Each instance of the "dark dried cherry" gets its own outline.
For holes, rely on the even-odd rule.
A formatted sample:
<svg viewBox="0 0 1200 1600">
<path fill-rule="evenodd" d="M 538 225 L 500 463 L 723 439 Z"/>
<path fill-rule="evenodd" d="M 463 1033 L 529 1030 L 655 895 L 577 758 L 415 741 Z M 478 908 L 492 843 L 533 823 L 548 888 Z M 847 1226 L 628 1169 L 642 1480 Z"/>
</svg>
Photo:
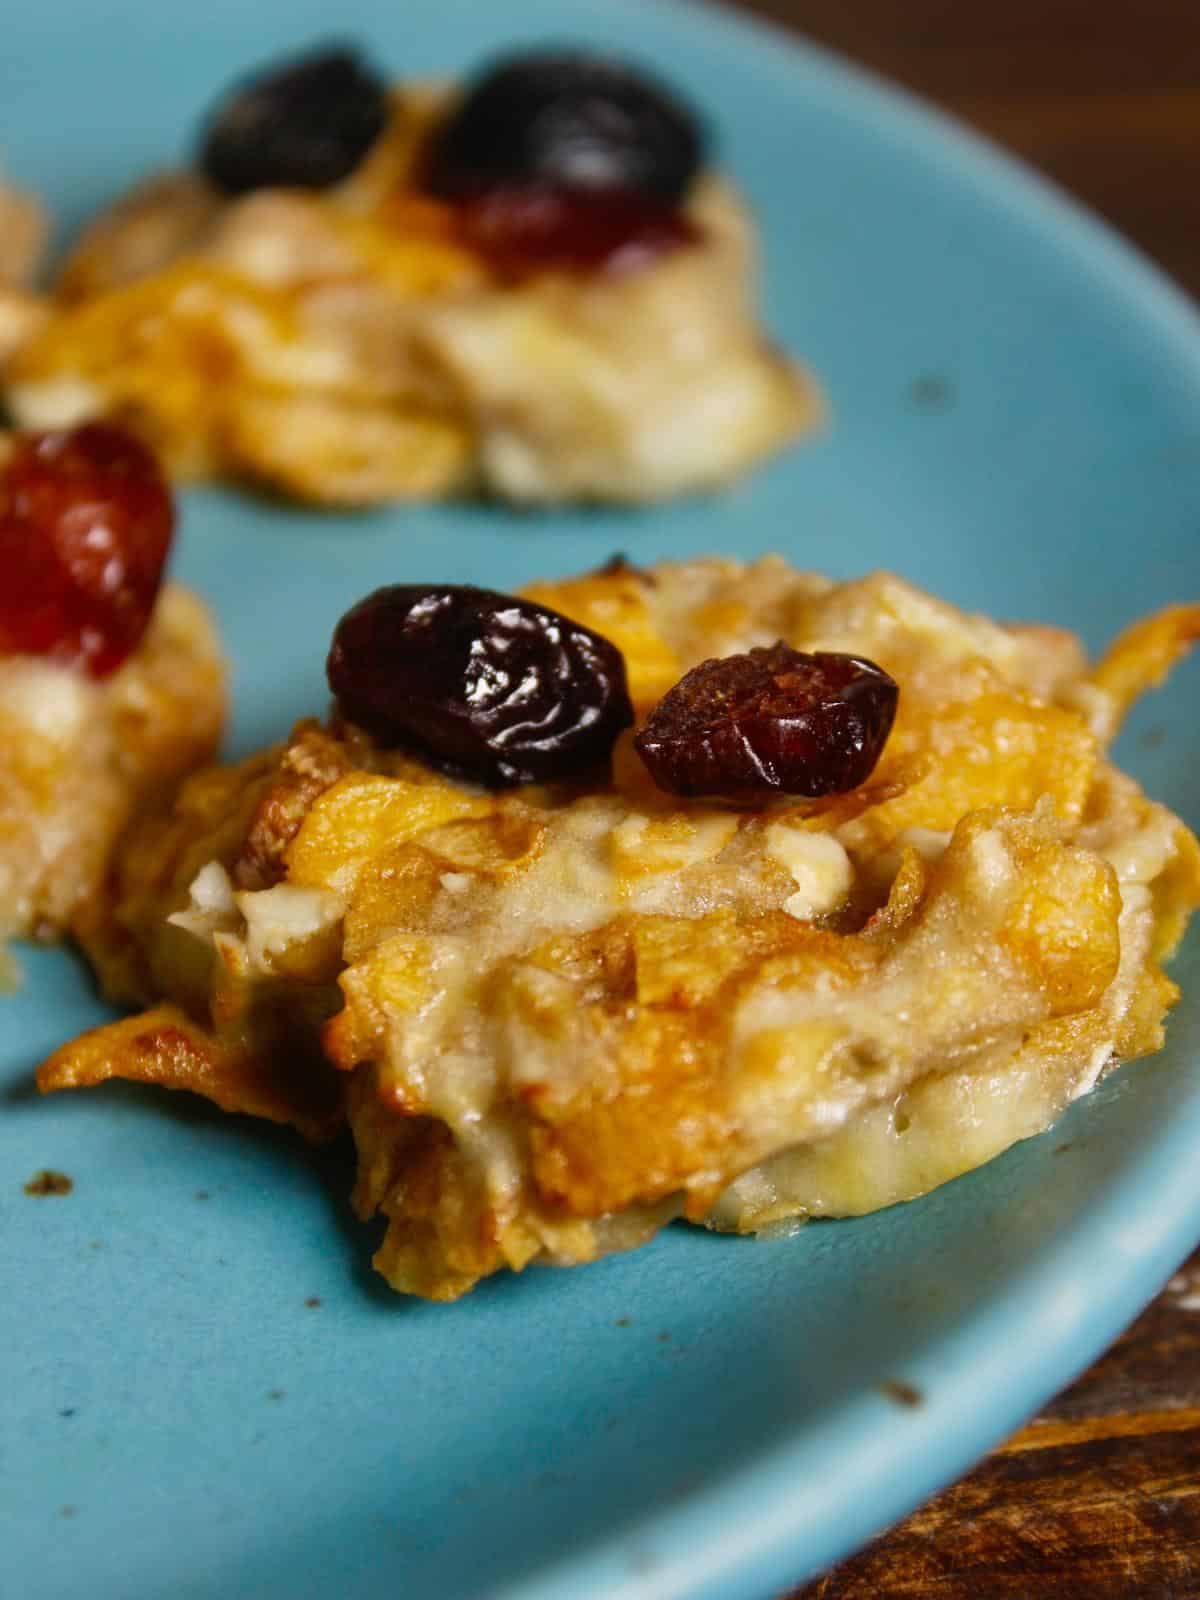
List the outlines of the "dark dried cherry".
<svg viewBox="0 0 1200 1600">
<path fill-rule="evenodd" d="M 326 670 L 341 713 L 385 744 L 411 748 L 448 773 L 495 788 L 572 777 L 607 759 L 619 732 L 633 721 L 623 656 L 611 642 L 547 607 L 497 592 L 461 585 L 396 585 L 376 590 L 345 614 L 336 627 Z"/>
<path fill-rule="evenodd" d="M 96 422 L 56 432 L 19 435 L 0 484 L 0 654 L 30 654 L 83 664 L 96 679 L 113 672 L 134 650 L 148 627 L 175 524 L 171 495 L 152 453 L 117 425 Z"/>
<path fill-rule="evenodd" d="M 458 209 L 458 228 L 465 242 L 504 274 L 516 277 L 543 270 L 627 272 L 635 270 L 672 251 L 696 241 L 699 236 L 695 224 L 678 210 L 630 190 L 595 191 L 527 185 L 501 187 L 464 202 Z"/>
<path fill-rule="evenodd" d="M 200 163 L 207 176 L 226 193 L 238 194 L 264 187 L 325 188 L 351 174 L 383 130 L 388 117 L 387 82 L 351 48 L 328 46 L 260 71 L 237 84 L 216 106 L 201 136 Z"/>
<path fill-rule="evenodd" d="M 682 200 L 704 157 L 704 135 L 693 112 L 660 84 L 622 61 L 579 54 L 534 53 L 502 59 L 485 72 L 470 88 L 431 140 L 424 179 L 428 190 L 444 198 L 459 199 L 509 185 L 543 184 L 554 188 L 631 191 L 672 206 Z"/>
<path fill-rule="evenodd" d="M 705 796 L 747 802 L 783 795 L 814 797 L 850 790 L 865 781 L 877 763 L 893 724 L 899 692 L 896 682 L 871 660 L 834 652 L 804 654 L 779 641 L 771 647 L 699 664 L 666 694 L 634 742 L 657 785 L 682 796 Z"/>
</svg>

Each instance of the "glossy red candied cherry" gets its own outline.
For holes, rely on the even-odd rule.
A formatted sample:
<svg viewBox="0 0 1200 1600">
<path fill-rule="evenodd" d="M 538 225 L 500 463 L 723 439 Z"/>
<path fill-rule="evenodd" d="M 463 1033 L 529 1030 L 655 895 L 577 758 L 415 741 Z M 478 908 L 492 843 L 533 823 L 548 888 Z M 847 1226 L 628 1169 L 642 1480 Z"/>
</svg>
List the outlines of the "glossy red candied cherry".
<svg viewBox="0 0 1200 1600">
<path fill-rule="evenodd" d="M 697 227 L 685 214 L 653 198 L 631 190 L 566 189 L 534 184 L 504 186 L 464 201 L 457 211 L 458 230 L 464 242 L 502 273 L 516 277 L 552 269 L 581 272 L 600 271 L 612 274 L 634 271 L 699 239 Z"/>
<path fill-rule="evenodd" d="M 634 745 L 658 786 L 674 794 L 752 803 L 783 795 L 815 797 L 847 791 L 863 783 L 877 764 L 893 724 L 899 692 L 896 682 L 876 664 L 863 658 L 834 652 L 802 653 L 782 643 L 699 664 L 665 695 L 636 739 Z"/>
<path fill-rule="evenodd" d="M 497 592 L 461 585 L 395 585 L 375 591 L 345 614 L 336 627 L 327 665 L 328 679 L 342 714 L 386 745 L 410 749 L 449 773 L 493 788 L 578 777 L 608 759 L 619 732 L 634 720 L 622 654 L 610 641 L 545 606 Z"/>
<path fill-rule="evenodd" d="M 175 524 L 171 496 L 152 452 L 123 429 L 98 421 L 67 430 L 18 435 L 8 463 L 0 474 L 0 654 L 30 654 L 82 665 L 93 677 L 102 678 L 117 669 L 138 645 L 150 620 Z"/>
</svg>

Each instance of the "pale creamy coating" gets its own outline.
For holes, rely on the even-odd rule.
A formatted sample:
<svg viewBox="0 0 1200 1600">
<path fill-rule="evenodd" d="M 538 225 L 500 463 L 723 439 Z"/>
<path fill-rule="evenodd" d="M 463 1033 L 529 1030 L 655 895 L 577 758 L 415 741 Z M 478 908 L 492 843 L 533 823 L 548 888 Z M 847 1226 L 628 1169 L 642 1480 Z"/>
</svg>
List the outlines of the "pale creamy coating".
<svg viewBox="0 0 1200 1600">
<path fill-rule="evenodd" d="M 112 993 L 155 1008 L 63 1049 L 42 1070 L 45 1087 L 68 1087 L 131 1071 L 318 1131 L 337 1118 L 293 1093 L 279 1067 L 297 1048 L 330 1061 L 360 1151 L 356 1205 L 389 1221 L 376 1265 L 397 1289 L 450 1299 L 498 1267 L 577 1262 L 642 1241 L 672 1216 L 745 1231 L 793 1217 L 861 1212 L 921 1193 L 1045 1126 L 1114 1062 L 1157 1048 L 1175 989 L 1160 969 L 1200 898 L 1200 850 L 1183 824 L 1109 764 L 1101 751 L 1127 703 L 1200 633 L 1200 610 L 1178 607 L 1132 629 L 1092 668 L 1071 635 L 971 617 L 885 573 L 839 584 L 768 558 L 747 566 L 714 559 L 636 570 L 621 566 L 529 592 L 610 637 L 624 651 L 639 717 L 697 660 L 783 639 L 799 648 L 843 649 L 879 662 L 902 686 L 897 724 L 875 773 L 851 794 L 751 808 L 678 800 L 657 790 L 623 734 L 609 779 L 495 795 L 448 779 L 344 726 L 301 725 L 281 749 L 194 780 L 120 862 L 112 899 L 83 936 Z"/>
<path fill-rule="evenodd" d="M 782 1151 L 732 1182 L 715 1205 L 709 1221 L 716 1228 L 753 1232 L 781 1218 L 859 1215 L 923 1193 L 993 1158 L 1016 1142 L 1044 1130 L 1075 1099 L 1088 1092 L 1114 1060 L 1122 1022 L 1134 1000 L 1138 975 L 1148 956 L 1153 923 L 1148 890 L 1122 888 L 1121 967 L 1105 995 L 1094 1029 L 1080 1049 L 1058 1058 L 1007 1043 L 983 1051 L 965 1070 L 929 1074 L 895 1097 L 880 1101 L 826 1138 Z"/>
</svg>

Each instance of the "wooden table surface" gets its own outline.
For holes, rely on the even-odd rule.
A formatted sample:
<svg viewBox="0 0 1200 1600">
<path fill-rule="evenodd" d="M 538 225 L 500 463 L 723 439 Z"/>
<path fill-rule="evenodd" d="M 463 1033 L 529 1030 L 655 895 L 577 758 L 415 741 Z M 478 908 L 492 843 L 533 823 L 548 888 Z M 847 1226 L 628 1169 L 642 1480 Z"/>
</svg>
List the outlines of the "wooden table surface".
<svg viewBox="0 0 1200 1600">
<path fill-rule="evenodd" d="M 1198 1252 L 1154 1304 L 1094 1367 L 976 1470 L 857 1556 L 803 1589 L 792 1600 L 1178 1600 L 1200 1600 L 1200 1257 Z M 1102 213 L 1194 294 L 1200 295 L 1200 0 L 739 0 L 742 5 L 838 50 L 939 103 L 1016 152 Z"/>
</svg>

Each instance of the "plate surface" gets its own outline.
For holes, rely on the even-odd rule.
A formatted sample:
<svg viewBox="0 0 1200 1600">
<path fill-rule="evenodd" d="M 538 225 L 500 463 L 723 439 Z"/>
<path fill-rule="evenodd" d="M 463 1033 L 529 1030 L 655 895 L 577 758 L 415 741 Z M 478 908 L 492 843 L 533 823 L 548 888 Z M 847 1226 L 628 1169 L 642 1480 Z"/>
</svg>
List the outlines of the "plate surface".
<svg viewBox="0 0 1200 1600">
<path fill-rule="evenodd" d="M 131 1087 L 38 1101 L 29 1074 L 46 1050 L 102 1016 L 81 967 L 64 951 L 22 953 L 25 987 L 0 1005 L 0 1595 L 133 1600 L 234 1595 L 246 1600 L 502 1595 L 514 1600 L 764 1596 L 840 1556 L 962 1469 L 1090 1360 L 1156 1289 L 1200 1234 L 1200 948 L 1193 938 L 1175 970 L 1187 988 L 1163 1054 L 1113 1078 L 1050 1134 L 911 1206 L 762 1243 L 673 1228 L 648 1249 L 582 1271 L 496 1280 L 451 1309 L 400 1301 L 369 1272 L 373 1233 L 349 1219 L 345 1161 L 311 1156 L 290 1137 Z M 322 662 L 330 627 L 347 603 L 381 581 L 439 576 L 501 585 L 596 564 L 618 548 L 640 558 L 773 550 L 840 576 L 885 564 L 963 604 L 1076 626 L 1095 645 L 1146 608 L 1200 593 L 1200 335 L 1183 299 L 1074 208 L 947 124 L 826 58 L 702 8 L 637 0 L 526 0 L 486 7 L 460 0 L 343 0 L 335 21 L 402 72 L 456 71 L 515 41 L 569 38 L 614 46 L 657 64 L 713 111 L 726 161 L 762 212 L 771 326 L 824 377 L 834 418 L 828 434 L 727 496 L 646 513 L 510 517 L 495 509 L 441 507 L 341 518 L 269 510 L 223 492 L 188 494 L 176 570 L 215 602 L 236 667 L 236 753 L 323 705 Z M 210 0 L 198 7 L 43 0 L 8 17 L 0 76 L 0 149 L 14 177 L 41 188 L 70 225 L 137 173 L 183 149 L 196 114 L 236 68 L 329 31 L 319 0 Z M 1140 709 L 1119 753 L 1153 793 L 1200 821 L 1196 668 Z M 27 1199 L 22 1182 L 47 1165 L 74 1177 L 69 1198 Z M 878 1386 L 889 1378 L 915 1385 L 923 1403 L 899 1408 Z"/>
</svg>

